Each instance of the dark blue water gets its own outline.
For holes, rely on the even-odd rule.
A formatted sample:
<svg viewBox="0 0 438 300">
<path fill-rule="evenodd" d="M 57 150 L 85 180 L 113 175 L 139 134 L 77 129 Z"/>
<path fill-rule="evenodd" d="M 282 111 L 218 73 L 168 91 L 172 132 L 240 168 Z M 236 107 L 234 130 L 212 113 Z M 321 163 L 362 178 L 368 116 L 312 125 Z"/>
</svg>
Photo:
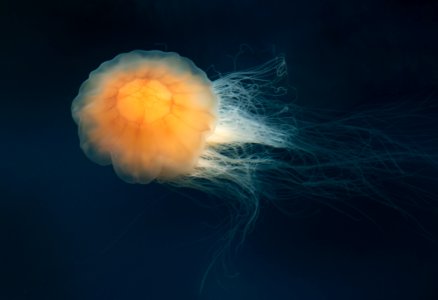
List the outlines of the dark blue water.
<svg viewBox="0 0 438 300">
<path fill-rule="evenodd" d="M 0 299 L 293 299 L 304 300 L 337 299 L 438 299 L 438 212 L 414 207 L 409 210 L 425 229 L 408 216 L 372 201 L 357 199 L 357 206 L 367 217 L 354 218 L 321 204 L 310 212 L 288 217 L 265 203 L 259 221 L 242 248 L 229 262 L 229 273 L 217 266 L 209 273 L 201 296 L 198 289 L 224 229 L 218 225 L 229 216 L 226 208 L 201 207 L 197 201 L 211 204 L 202 193 L 169 189 L 157 184 L 143 186 L 126 184 L 118 179 L 110 167 L 100 167 L 87 160 L 79 148 L 76 127 L 70 116 L 70 105 L 80 85 L 99 64 L 119 53 L 137 49 L 155 49 L 173 51 L 190 58 L 203 70 L 231 71 L 234 67 L 233 57 L 242 49 L 246 50 L 237 61 L 237 68 L 259 64 L 274 55 L 284 54 L 288 62 L 290 98 L 306 107 L 352 110 L 360 106 L 407 101 L 414 106 L 428 98 L 436 104 L 438 81 L 438 5 L 432 1 L 369 1 L 361 3 L 346 1 L 203 1 L 81 0 L 77 1 L 16 2 L 3 0 L 0 4 L 1 52 L 0 93 L 0 158 Z M 423 187 L 434 193 L 437 187 Z"/>
</svg>

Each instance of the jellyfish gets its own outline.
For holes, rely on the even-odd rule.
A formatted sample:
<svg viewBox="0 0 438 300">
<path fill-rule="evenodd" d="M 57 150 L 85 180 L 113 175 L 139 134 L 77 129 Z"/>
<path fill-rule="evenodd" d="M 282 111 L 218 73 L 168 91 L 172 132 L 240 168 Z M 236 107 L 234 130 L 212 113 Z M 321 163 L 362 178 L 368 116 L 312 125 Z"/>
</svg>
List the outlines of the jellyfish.
<svg viewBox="0 0 438 300">
<path fill-rule="evenodd" d="M 400 182 L 411 173 L 407 168 L 420 161 L 437 169 L 436 146 L 417 143 L 419 132 L 393 132 L 396 123 L 404 116 L 416 116 L 415 108 L 402 113 L 399 106 L 383 106 L 377 109 L 352 113 L 338 113 L 327 118 L 319 111 L 305 110 L 287 99 L 287 87 L 281 82 L 287 76 L 287 65 L 284 56 L 278 56 L 256 67 L 217 75 L 212 80 L 189 59 L 172 52 L 136 50 L 121 54 L 99 66 L 82 85 L 72 104 L 72 116 L 78 127 L 80 145 L 87 158 L 100 165 L 112 165 L 117 175 L 125 182 L 145 184 L 153 181 L 171 186 L 196 189 L 210 196 L 220 198 L 234 213 L 224 240 L 230 244 L 237 240 L 239 246 L 253 226 L 259 214 L 261 200 L 266 201 L 285 211 L 297 209 L 306 199 L 318 199 L 321 203 L 337 208 L 339 204 L 350 205 L 345 199 L 355 195 L 363 195 L 400 210 L 400 205 L 382 189 L 382 181 L 392 177 Z"/>
</svg>

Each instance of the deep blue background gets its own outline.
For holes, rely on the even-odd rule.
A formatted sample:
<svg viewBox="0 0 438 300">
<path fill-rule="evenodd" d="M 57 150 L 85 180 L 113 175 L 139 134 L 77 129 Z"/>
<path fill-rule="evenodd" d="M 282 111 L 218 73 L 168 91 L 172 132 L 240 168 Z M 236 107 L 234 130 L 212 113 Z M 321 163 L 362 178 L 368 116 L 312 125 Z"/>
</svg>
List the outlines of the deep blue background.
<svg viewBox="0 0 438 300">
<path fill-rule="evenodd" d="M 70 103 L 90 71 L 117 54 L 135 49 L 156 49 L 174 51 L 192 59 L 203 70 L 232 71 L 233 59 L 245 43 L 253 48 L 239 57 L 237 67 L 256 65 L 277 54 L 286 55 L 289 71 L 290 97 L 302 106 L 350 110 L 362 105 L 407 101 L 414 105 L 428 97 L 435 102 L 438 82 L 438 4 L 426 1 L 308 1 L 130 0 L 80 0 L 76 1 L 0 1 L 0 67 L 0 142 L 0 299 L 288 299 L 309 300 L 332 299 L 438 299 L 438 213 L 412 209 L 433 237 L 429 240 L 416 224 L 397 212 L 378 204 L 363 202 L 357 204 L 373 221 L 363 218 L 356 220 L 322 205 L 316 213 L 287 217 L 268 205 L 264 205 L 260 220 L 243 247 L 229 265 L 240 274 L 232 279 L 219 268 L 214 269 L 207 279 L 203 294 L 197 294 L 201 279 L 217 246 L 221 231 L 216 228 L 227 215 L 226 208 L 213 209 L 201 206 L 192 198 L 204 201 L 204 194 L 187 191 L 173 191 L 157 184 L 143 186 L 125 184 L 116 177 L 110 167 L 100 167 L 88 161 L 79 148 L 76 127 L 70 116 Z"/>
</svg>

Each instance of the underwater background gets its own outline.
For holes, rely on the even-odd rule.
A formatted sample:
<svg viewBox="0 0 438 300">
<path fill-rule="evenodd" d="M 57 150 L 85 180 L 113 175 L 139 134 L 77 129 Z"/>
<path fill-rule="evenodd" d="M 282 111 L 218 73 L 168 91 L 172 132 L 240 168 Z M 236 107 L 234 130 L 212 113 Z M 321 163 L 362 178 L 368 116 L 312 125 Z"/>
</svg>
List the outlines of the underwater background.
<svg viewBox="0 0 438 300">
<path fill-rule="evenodd" d="M 259 220 L 241 248 L 226 261 L 225 268 L 218 264 L 208 273 L 201 294 L 198 289 L 226 229 L 223 225 L 230 213 L 220 200 L 208 199 L 201 192 L 171 189 L 160 184 L 130 185 L 120 180 L 110 167 L 101 167 L 88 160 L 80 149 L 76 126 L 71 117 L 70 106 L 81 84 L 96 67 L 120 53 L 136 49 L 174 51 L 192 60 L 210 75 L 258 65 L 277 55 L 285 55 L 288 67 L 288 96 L 284 99 L 310 109 L 358 111 L 363 107 L 385 105 L 422 106 L 426 100 L 430 108 L 426 109 L 427 118 L 437 119 L 438 87 L 438 2 L 419 0 L 322 1 L 190 0 L 124 0 L 28 1 L 1 0 L 0 5 L 1 60 L 0 85 L 0 158 L 0 300 L 19 299 L 249 299 L 253 300 L 276 299 L 316 300 L 329 299 L 438 299 L 438 205 L 422 206 L 424 193 L 398 193 L 396 184 L 384 186 L 396 202 L 408 197 L 420 205 L 405 207 L 409 214 L 366 199 L 341 199 L 353 203 L 355 213 L 318 201 L 300 206 L 294 215 L 285 215 L 272 205 L 264 202 Z M 438 187 L 413 176 L 412 182 L 433 195 L 438 195 Z M 436 139 L 438 128 L 431 126 L 423 129 Z M 432 177 L 438 172 L 425 169 L 421 175 Z M 405 123 L 406 128 L 416 129 L 417 123 Z M 425 137 L 418 135 L 419 145 Z"/>
</svg>

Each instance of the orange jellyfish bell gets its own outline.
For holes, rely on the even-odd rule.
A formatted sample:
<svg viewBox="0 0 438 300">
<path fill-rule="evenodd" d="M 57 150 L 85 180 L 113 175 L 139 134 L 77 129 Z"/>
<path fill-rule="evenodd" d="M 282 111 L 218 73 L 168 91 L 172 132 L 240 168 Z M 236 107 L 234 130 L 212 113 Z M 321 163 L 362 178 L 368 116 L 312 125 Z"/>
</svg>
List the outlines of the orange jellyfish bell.
<svg viewBox="0 0 438 300">
<path fill-rule="evenodd" d="M 92 161 L 102 165 L 112 164 L 119 177 L 130 183 L 147 183 L 155 179 L 163 180 L 170 179 L 189 173 L 193 170 L 205 146 L 205 138 L 213 132 L 216 123 L 218 100 L 213 91 L 212 84 L 203 71 L 196 67 L 192 61 L 173 52 L 151 51 L 134 51 L 116 56 L 115 58 L 100 65 L 81 86 L 79 93 L 72 103 L 72 117 L 78 125 L 81 148 Z"/>
</svg>

